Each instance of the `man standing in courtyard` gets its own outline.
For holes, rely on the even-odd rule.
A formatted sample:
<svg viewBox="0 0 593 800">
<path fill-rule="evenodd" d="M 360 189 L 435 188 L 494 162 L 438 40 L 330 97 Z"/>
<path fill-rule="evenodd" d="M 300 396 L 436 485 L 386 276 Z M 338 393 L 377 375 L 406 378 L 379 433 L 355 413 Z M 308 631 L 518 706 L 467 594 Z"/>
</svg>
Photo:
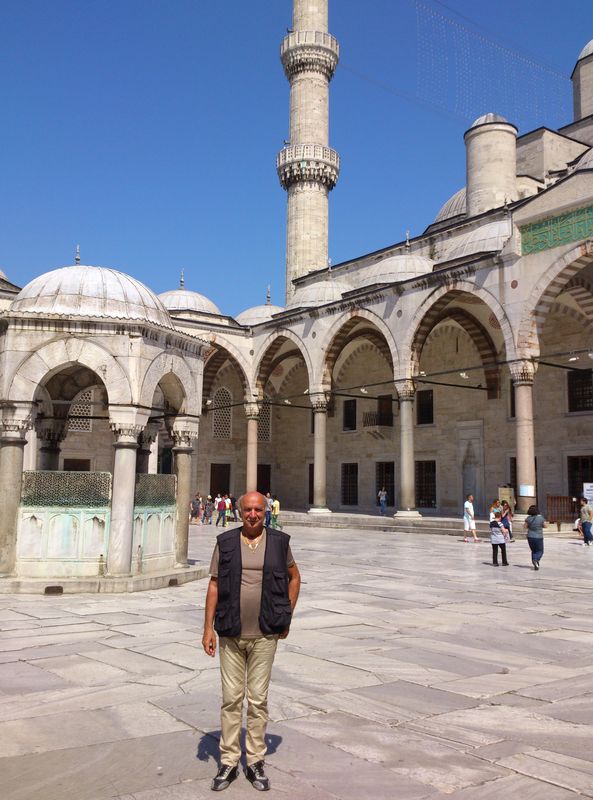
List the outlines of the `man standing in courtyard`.
<svg viewBox="0 0 593 800">
<path fill-rule="evenodd" d="M 583 533 L 583 545 L 590 546 L 593 539 L 592 527 L 593 517 L 593 510 L 588 502 L 587 498 L 583 496 L 580 499 L 580 517 Z"/>
<path fill-rule="evenodd" d="M 220 756 L 219 769 L 210 787 L 216 792 L 225 789 L 238 777 L 238 765 L 241 757 L 240 738 L 244 695 L 247 688 L 246 777 L 257 790 L 264 791 L 271 787 L 263 769 L 266 751 L 265 734 L 268 718 L 267 699 L 270 677 L 278 640 L 287 637 L 300 586 L 300 574 L 291 552 L 288 534 L 265 526 L 266 498 L 258 492 L 249 492 L 239 499 L 242 527 L 218 535 L 210 567 L 211 578 L 207 590 L 204 631 L 202 642 L 205 652 L 212 657 L 216 654 L 216 631 L 220 638 L 220 662 L 222 690 Z"/>
</svg>

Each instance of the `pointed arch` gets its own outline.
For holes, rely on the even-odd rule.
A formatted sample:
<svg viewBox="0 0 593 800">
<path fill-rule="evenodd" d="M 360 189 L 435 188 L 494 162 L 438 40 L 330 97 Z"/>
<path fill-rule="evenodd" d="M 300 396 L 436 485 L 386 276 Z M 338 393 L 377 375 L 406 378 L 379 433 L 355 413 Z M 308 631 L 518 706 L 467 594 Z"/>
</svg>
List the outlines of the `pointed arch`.
<svg viewBox="0 0 593 800">
<path fill-rule="evenodd" d="M 145 373 L 140 394 L 140 404 L 151 408 L 157 385 L 161 384 L 165 394 L 176 411 L 191 415 L 199 415 L 201 406 L 200 400 L 201 394 L 201 388 L 199 384 L 199 375 L 193 373 L 190 366 L 183 357 L 176 354 L 166 353 L 160 353 L 153 359 Z"/>
<path fill-rule="evenodd" d="M 227 361 L 231 363 L 239 378 L 245 400 L 251 400 L 249 372 L 241 352 L 229 341 L 221 339 L 217 335 L 211 343 L 212 349 L 206 357 L 203 372 L 203 399 L 209 399 L 218 373 Z"/>
<path fill-rule="evenodd" d="M 255 372 L 255 393 L 259 399 L 263 397 L 265 387 L 275 367 L 289 355 L 298 355 L 304 362 L 308 377 L 308 383 L 310 387 L 313 376 L 313 367 L 309 352 L 304 343 L 294 332 L 287 329 L 283 329 L 269 335 L 261 345 L 255 358 L 256 367 Z M 280 354 L 281 349 L 288 341 L 292 342 L 296 348 L 287 353 Z"/>
</svg>

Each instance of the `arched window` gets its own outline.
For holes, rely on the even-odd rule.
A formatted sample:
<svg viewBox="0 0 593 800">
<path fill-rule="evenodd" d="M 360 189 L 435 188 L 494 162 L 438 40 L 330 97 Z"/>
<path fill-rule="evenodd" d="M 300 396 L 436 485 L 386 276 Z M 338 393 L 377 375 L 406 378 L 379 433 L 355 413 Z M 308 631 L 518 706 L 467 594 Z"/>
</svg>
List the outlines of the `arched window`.
<svg viewBox="0 0 593 800">
<path fill-rule="evenodd" d="M 230 439 L 232 435 L 232 396 L 228 389 L 224 388 L 218 388 L 214 394 L 213 400 L 212 423 L 212 430 L 213 438 L 222 439 Z"/>
<path fill-rule="evenodd" d="M 272 437 L 272 420 L 270 398 L 266 396 L 262 405 L 261 403 L 258 424 L 258 441 L 263 442 L 270 442 Z"/>
<path fill-rule="evenodd" d="M 93 399 L 94 391 L 92 387 L 79 393 L 74 399 L 70 407 L 68 414 L 69 418 L 68 423 L 68 430 L 71 432 L 92 432 Z"/>
</svg>

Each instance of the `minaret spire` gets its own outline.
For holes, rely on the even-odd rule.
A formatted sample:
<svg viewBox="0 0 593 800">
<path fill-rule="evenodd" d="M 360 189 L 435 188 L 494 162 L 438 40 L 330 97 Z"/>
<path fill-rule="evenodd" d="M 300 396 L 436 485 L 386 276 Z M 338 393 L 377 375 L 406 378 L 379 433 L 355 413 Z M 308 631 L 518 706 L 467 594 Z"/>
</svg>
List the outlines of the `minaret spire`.
<svg viewBox="0 0 593 800">
<path fill-rule="evenodd" d="M 328 33 L 328 0 L 293 0 L 293 25 L 281 44 L 281 60 L 290 85 L 290 137 L 277 157 L 277 169 L 281 184 L 288 194 L 286 261 L 286 299 L 289 303 L 294 290 L 291 280 L 315 270 L 328 268 L 328 194 L 337 182 L 340 164 L 338 153 L 329 147 L 329 84 L 338 63 L 339 45 L 335 38 Z"/>
<path fill-rule="evenodd" d="M 185 287 L 184 272 L 184 270 L 185 269 L 181 268 L 180 275 L 180 281 L 179 288 L 182 289 Z"/>
</svg>

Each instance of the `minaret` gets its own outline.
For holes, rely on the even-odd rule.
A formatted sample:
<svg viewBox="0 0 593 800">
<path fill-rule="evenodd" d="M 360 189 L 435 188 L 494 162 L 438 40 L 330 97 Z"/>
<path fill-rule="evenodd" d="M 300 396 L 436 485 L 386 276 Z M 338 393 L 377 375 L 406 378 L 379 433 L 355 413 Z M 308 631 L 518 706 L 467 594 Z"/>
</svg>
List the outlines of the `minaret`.
<svg viewBox="0 0 593 800">
<path fill-rule="evenodd" d="M 335 38 L 328 33 L 328 0 L 294 0 L 293 13 L 293 26 L 283 40 L 281 47 L 281 60 L 290 85 L 290 137 L 277 157 L 277 169 L 281 184 L 288 194 L 286 254 L 286 302 L 290 302 L 294 290 L 292 279 L 328 266 L 328 194 L 337 182 L 340 164 L 338 153 L 329 147 L 329 83 L 334 73 L 339 57 L 339 46 Z"/>
</svg>

